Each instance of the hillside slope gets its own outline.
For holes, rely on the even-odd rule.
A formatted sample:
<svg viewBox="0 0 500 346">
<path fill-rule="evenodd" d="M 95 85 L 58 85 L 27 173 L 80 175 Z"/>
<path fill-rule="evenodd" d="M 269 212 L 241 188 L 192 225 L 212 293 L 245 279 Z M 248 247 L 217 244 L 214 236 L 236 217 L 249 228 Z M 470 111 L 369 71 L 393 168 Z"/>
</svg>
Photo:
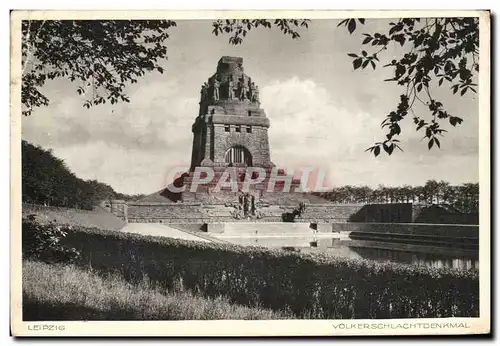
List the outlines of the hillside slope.
<svg viewBox="0 0 500 346">
<path fill-rule="evenodd" d="M 73 226 L 92 227 L 109 230 L 118 230 L 125 226 L 125 222 L 101 207 L 96 207 L 92 210 L 87 210 L 59 207 L 50 207 L 23 203 L 22 208 L 23 217 L 32 214 L 34 214 L 41 223 L 53 221 L 59 224 L 64 224 Z"/>
</svg>

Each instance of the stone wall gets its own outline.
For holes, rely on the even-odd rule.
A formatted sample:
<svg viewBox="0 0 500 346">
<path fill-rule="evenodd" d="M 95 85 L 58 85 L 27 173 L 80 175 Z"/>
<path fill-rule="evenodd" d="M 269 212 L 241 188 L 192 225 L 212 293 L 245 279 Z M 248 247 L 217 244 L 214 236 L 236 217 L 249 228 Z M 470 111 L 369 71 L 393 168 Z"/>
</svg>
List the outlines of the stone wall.
<svg viewBox="0 0 500 346">
<path fill-rule="evenodd" d="M 127 222 L 128 218 L 128 207 L 127 203 L 123 200 L 111 200 L 110 203 L 110 212 L 121 219 Z"/>
<path fill-rule="evenodd" d="M 177 203 L 170 204 L 130 204 L 128 208 L 128 222 L 149 222 L 172 223 L 209 223 L 228 222 L 249 221 L 248 219 L 242 220 L 235 219 L 233 215 L 235 208 L 224 204 L 215 204 L 209 205 Z M 282 222 L 282 214 L 288 209 L 275 206 L 261 207 L 262 217 L 258 219 L 250 219 L 250 221 L 267 222 Z"/>
<path fill-rule="evenodd" d="M 412 222 L 412 214 L 413 212 L 411 203 L 391 203 L 389 204 L 373 204 L 365 205 L 358 211 L 350 216 L 348 221 L 353 222 L 408 222 L 408 223 Z"/>
<path fill-rule="evenodd" d="M 479 215 L 476 213 L 461 213 L 455 210 L 451 210 L 449 207 L 441 205 L 412 205 L 412 222 L 419 223 L 432 223 L 455 224 L 468 224 L 475 225 L 479 224 Z"/>
<path fill-rule="evenodd" d="M 297 222 L 323 223 L 336 222 L 348 222 L 351 216 L 359 212 L 364 206 L 362 205 L 345 205 L 323 204 L 307 204 L 304 212 L 301 216 L 297 218 Z"/>
<path fill-rule="evenodd" d="M 258 208 L 256 214 L 246 219 L 235 219 L 238 205 L 238 194 L 221 192 L 216 194 L 204 193 L 186 193 L 184 202 L 171 203 L 153 202 L 144 203 L 138 202 L 126 204 L 122 201 L 114 201 L 111 209 L 112 213 L 121 218 L 130 222 L 194 223 L 233 222 L 245 221 L 258 222 L 280 222 L 290 217 L 298 208 L 300 203 L 305 203 L 305 210 L 299 215 L 295 217 L 295 222 L 313 223 L 318 225 L 346 223 L 350 224 L 345 230 L 355 229 L 363 224 L 370 225 L 378 230 L 388 229 L 388 224 L 410 224 L 414 225 L 411 204 L 379 204 L 375 205 L 312 203 L 307 200 L 307 194 L 293 193 L 287 193 L 263 194 L 262 199 L 256 198 Z M 320 226 L 321 230 L 331 230 L 329 226 Z M 440 219 L 433 223 L 438 224 L 442 223 Z M 431 219 L 424 223 L 431 223 Z"/>
<path fill-rule="evenodd" d="M 213 162 L 224 162 L 226 151 L 235 146 L 241 146 L 247 149 L 251 153 L 253 166 L 259 167 L 271 165 L 267 132 L 267 128 L 263 126 L 249 125 L 232 125 L 214 124 L 213 149 Z M 230 132 L 225 132 L 226 126 L 229 126 Z M 251 129 L 252 133 L 247 133 L 247 126 Z M 238 126 L 239 126 L 241 132 L 235 132 Z"/>
<path fill-rule="evenodd" d="M 422 246 L 427 246 L 459 249 L 474 253 L 478 253 L 479 231 L 479 227 L 474 225 L 427 224 L 401 223 L 348 223 L 344 224 L 334 224 L 333 227 L 334 232 L 349 232 L 349 238 L 356 240 L 370 241 L 382 244 L 388 243 L 401 244 L 410 244 Z"/>
<path fill-rule="evenodd" d="M 479 226 L 475 225 L 434 224 L 398 223 L 333 223 L 333 232 L 358 232 L 384 234 L 401 234 L 408 235 L 431 236 L 466 238 L 478 238 L 479 232 Z"/>
<path fill-rule="evenodd" d="M 155 204 L 151 203 L 152 204 L 129 204 L 128 209 L 128 218 L 129 222 L 151 222 L 174 223 L 197 223 L 203 220 L 203 216 L 202 209 L 200 204 L 189 204 L 181 203 L 163 204 L 159 203 Z"/>
<path fill-rule="evenodd" d="M 222 204 L 182 203 L 150 203 L 136 204 L 130 203 L 128 206 L 128 218 L 129 222 L 152 222 L 175 223 L 201 223 L 249 221 L 264 222 L 282 222 L 284 213 L 292 213 L 297 206 L 293 205 L 269 205 L 263 206 L 258 209 L 260 217 L 242 220 L 235 220 L 233 214 L 236 209 L 230 205 Z M 305 212 L 295 220 L 298 222 L 319 223 L 344 222 L 348 222 L 349 216 L 359 210 L 363 206 L 355 205 L 331 205 L 327 204 L 321 205 L 308 205 Z"/>
<path fill-rule="evenodd" d="M 237 200 L 234 193 L 202 194 L 192 194 L 190 202 L 168 203 L 129 203 L 127 212 L 129 222 L 152 222 L 175 223 L 200 223 L 223 222 L 253 221 L 260 222 L 282 222 L 285 213 L 291 213 L 298 208 L 300 202 L 307 201 L 304 194 L 282 194 L 281 198 L 285 199 L 287 195 L 289 204 L 278 198 L 278 193 L 270 204 L 268 200 L 263 199 L 266 203 L 258 208 L 258 217 L 242 220 L 235 220 L 233 212 L 237 211 L 234 205 Z M 364 215 L 373 216 L 378 206 L 371 208 L 358 204 L 348 205 L 334 204 L 306 203 L 304 212 L 294 220 L 300 222 L 321 224 L 353 222 L 354 219 L 359 222 L 374 221 L 370 218 L 364 219 Z M 410 206 L 403 204 L 395 205 L 383 205 L 383 210 L 399 210 L 399 215 L 406 215 Z M 297 200 L 290 200 L 291 196 Z"/>
</svg>

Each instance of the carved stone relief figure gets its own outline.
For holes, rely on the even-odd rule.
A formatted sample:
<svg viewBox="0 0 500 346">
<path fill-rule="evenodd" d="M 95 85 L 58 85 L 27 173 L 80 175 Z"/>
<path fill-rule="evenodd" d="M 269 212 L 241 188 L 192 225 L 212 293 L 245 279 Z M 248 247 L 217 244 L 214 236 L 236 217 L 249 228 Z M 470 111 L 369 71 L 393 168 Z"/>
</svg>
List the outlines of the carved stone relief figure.
<svg viewBox="0 0 500 346">
<path fill-rule="evenodd" d="M 209 87 L 207 83 L 206 82 L 202 85 L 201 90 L 201 102 L 205 102 L 207 99 L 208 93 L 208 89 Z"/>
<path fill-rule="evenodd" d="M 243 101 L 244 100 L 247 98 L 247 87 L 244 82 L 240 82 L 239 85 L 240 87 L 239 100 Z"/>
<path fill-rule="evenodd" d="M 234 84 L 232 80 L 229 80 L 228 83 L 228 99 L 230 100 L 234 99 Z"/>
<path fill-rule="evenodd" d="M 249 79 L 249 99 L 252 103 L 254 101 L 255 87 L 255 83 L 250 81 Z"/>
<path fill-rule="evenodd" d="M 252 82 L 253 90 L 251 92 L 251 102 L 259 102 L 259 91 L 257 86 L 253 83 Z"/>
<path fill-rule="evenodd" d="M 263 217 L 263 213 L 257 209 L 264 205 L 260 202 L 256 202 L 255 198 L 256 197 L 248 193 L 239 194 L 237 203 L 226 203 L 225 206 L 234 208 L 234 210 L 230 212 L 234 219 L 259 219 Z"/>
<path fill-rule="evenodd" d="M 220 82 L 215 79 L 213 83 L 213 100 L 215 101 L 219 101 L 219 92 Z"/>
</svg>

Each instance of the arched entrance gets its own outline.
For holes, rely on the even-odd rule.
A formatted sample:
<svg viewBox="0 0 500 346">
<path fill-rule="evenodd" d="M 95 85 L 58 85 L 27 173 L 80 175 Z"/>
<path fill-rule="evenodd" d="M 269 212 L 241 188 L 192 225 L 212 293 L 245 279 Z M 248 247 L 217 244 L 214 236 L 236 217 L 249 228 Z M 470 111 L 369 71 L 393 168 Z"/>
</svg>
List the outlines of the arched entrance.
<svg viewBox="0 0 500 346">
<path fill-rule="evenodd" d="M 234 146 L 227 150 L 225 154 L 225 162 L 231 164 L 245 164 L 250 167 L 252 166 L 252 157 L 249 151 L 245 147 L 241 146 Z"/>
</svg>

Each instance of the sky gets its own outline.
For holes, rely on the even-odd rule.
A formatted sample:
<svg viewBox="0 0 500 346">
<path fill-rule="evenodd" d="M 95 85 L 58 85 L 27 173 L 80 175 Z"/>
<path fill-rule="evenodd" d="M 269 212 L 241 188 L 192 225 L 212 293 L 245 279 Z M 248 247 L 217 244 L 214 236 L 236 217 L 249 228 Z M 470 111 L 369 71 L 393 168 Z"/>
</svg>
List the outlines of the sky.
<svg viewBox="0 0 500 346">
<path fill-rule="evenodd" d="M 391 20 L 371 19 L 351 35 L 343 28 L 337 28 L 338 20 L 313 20 L 307 29 L 299 30 L 301 38 L 294 40 L 275 29 L 258 28 L 249 33 L 241 46 L 229 45 L 227 36 L 214 37 L 210 21 L 177 21 L 177 27 L 170 29 L 171 37 L 167 40 L 168 59 L 161 62 L 165 73 L 150 73 L 126 89 L 131 103 L 95 106 L 90 109 L 82 108 L 83 98 L 76 93 L 78 85 L 65 80 L 50 81 L 41 90 L 50 100 L 49 106 L 36 109 L 32 115 L 22 119 L 22 139 L 51 150 L 78 176 L 84 179 L 95 179 L 108 184 L 121 194 L 152 193 L 166 187 L 169 168 L 190 165 L 192 145 L 191 126 L 198 113 L 200 86 L 215 72 L 218 60 L 225 55 L 242 57 L 245 72 L 259 86 L 261 105 L 270 120 L 269 137 L 272 161 L 278 166 L 288 169 L 308 165 L 328 170 L 328 184 L 332 186 L 353 185 L 379 186 L 420 185 L 429 179 L 444 180 L 454 184 L 478 181 L 478 95 L 458 97 L 445 88 L 434 88 L 433 92 L 452 115 L 463 118 L 465 122 L 455 128 L 445 122 L 443 127 L 449 131 L 441 140 L 441 149 L 429 150 L 421 132 L 416 132 L 410 115 L 402 124 L 401 146 L 405 152 L 395 151 L 392 156 L 382 155 L 375 158 L 364 150 L 385 137 L 379 123 L 397 106 L 402 89 L 395 84 L 382 80 L 392 77 L 392 70 L 381 66 L 376 69 L 354 70 L 347 53 L 360 53 L 363 33 L 384 30 Z M 403 52 L 400 47 L 391 47 L 378 57 L 389 60 Z M 423 107 L 416 106 L 415 111 L 417 115 L 430 116 Z"/>
</svg>

